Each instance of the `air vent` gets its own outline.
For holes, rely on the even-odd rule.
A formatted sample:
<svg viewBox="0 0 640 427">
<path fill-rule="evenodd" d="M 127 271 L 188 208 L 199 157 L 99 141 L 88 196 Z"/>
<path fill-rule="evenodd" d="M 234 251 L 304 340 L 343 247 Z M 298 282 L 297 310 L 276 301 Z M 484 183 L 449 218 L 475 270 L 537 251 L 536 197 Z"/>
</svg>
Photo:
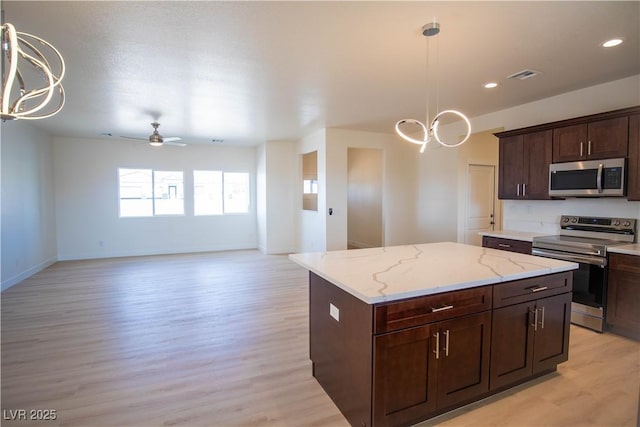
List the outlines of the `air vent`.
<svg viewBox="0 0 640 427">
<path fill-rule="evenodd" d="M 539 74 L 539 72 L 532 70 L 531 70 L 526 69 L 508 76 L 507 79 L 513 79 L 524 80 L 535 76 Z"/>
</svg>

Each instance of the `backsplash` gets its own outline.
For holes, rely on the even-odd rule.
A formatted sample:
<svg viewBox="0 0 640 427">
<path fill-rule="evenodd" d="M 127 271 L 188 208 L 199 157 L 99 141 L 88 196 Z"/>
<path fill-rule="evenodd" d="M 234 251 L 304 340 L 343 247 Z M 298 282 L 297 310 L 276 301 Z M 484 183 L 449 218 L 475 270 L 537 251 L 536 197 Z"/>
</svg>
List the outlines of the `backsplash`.
<svg viewBox="0 0 640 427">
<path fill-rule="evenodd" d="M 629 218 L 637 218 L 640 222 L 640 202 L 630 202 L 623 198 L 606 198 L 586 199 L 575 198 L 577 199 L 532 201 L 503 200 L 503 229 L 508 230 L 546 233 L 551 234 L 558 234 L 560 230 L 559 220 L 561 215 L 574 215 Z"/>
</svg>

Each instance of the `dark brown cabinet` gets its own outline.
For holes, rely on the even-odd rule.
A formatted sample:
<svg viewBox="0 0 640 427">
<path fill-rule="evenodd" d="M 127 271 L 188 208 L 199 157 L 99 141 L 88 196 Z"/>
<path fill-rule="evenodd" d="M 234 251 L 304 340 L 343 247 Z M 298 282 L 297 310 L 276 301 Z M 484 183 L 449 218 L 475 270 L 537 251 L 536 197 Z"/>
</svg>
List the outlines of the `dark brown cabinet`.
<svg viewBox="0 0 640 427">
<path fill-rule="evenodd" d="M 570 315 L 571 293 L 560 295 L 505 307 L 494 310 L 493 326 L 490 386 L 492 390 L 499 389 L 519 382 L 534 375 L 554 369 L 557 364 L 568 360 L 568 344 Z"/>
<path fill-rule="evenodd" d="M 561 273 L 554 275 L 517 281 L 495 287 L 493 299 L 494 306 L 492 327 L 490 389 L 497 390 L 554 369 L 558 363 L 568 360 L 568 355 L 572 278 L 572 273 Z"/>
<path fill-rule="evenodd" d="M 628 133 L 629 119 L 625 116 L 555 128 L 553 132 L 553 163 L 595 159 L 618 158 L 627 156 L 628 150 Z"/>
<path fill-rule="evenodd" d="M 609 331 L 640 340 L 640 257 L 626 254 L 610 253 L 609 258 L 609 271 L 606 316 L 606 321 Z"/>
<path fill-rule="evenodd" d="M 422 420 L 438 410 L 444 409 L 486 393 L 489 385 L 489 368 L 491 311 L 484 312 L 374 337 L 374 425 L 399 425 L 408 424 Z"/>
<path fill-rule="evenodd" d="M 310 303 L 309 307 L 310 347 L 313 375 L 336 404 L 352 426 L 393 426 L 414 424 L 490 395 L 515 382 L 521 382 L 555 369 L 557 364 L 567 359 L 572 272 L 565 272 L 485 286 L 373 304 L 368 304 L 313 273 L 310 273 Z"/>
<path fill-rule="evenodd" d="M 629 147 L 628 152 L 629 156 L 628 165 L 628 186 L 627 190 L 628 200 L 640 201 L 640 114 L 636 114 L 629 117 Z"/>
<path fill-rule="evenodd" d="M 514 252 L 527 254 L 531 254 L 532 250 L 532 243 L 530 242 L 510 239 L 501 238 L 490 236 L 483 236 L 482 241 L 482 246 L 485 247 Z"/>
<path fill-rule="evenodd" d="M 542 131 L 500 138 L 499 143 L 499 199 L 527 199 L 532 200 L 549 199 L 548 191 L 549 167 L 552 157 L 552 130 Z"/>
</svg>

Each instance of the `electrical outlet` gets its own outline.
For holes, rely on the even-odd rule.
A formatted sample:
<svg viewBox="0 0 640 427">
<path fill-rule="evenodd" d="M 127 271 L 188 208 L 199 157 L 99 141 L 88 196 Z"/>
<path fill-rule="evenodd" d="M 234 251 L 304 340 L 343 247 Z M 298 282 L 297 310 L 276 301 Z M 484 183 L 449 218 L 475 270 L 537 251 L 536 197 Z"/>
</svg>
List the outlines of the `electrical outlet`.
<svg viewBox="0 0 640 427">
<path fill-rule="evenodd" d="M 335 320 L 339 322 L 339 318 L 340 310 L 335 306 L 331 303 L 330 302 L 329 312 L 330 316 L 334 318 Z"/>
</svg>

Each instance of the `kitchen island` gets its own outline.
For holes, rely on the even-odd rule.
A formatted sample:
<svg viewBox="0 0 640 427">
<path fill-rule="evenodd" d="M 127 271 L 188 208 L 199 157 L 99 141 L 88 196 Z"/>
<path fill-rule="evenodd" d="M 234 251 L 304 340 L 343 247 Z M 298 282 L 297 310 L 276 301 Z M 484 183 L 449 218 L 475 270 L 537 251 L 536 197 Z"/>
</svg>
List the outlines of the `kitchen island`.
<svg viewBox="0 0 640 427">
<path fill-rule="evenodd" d="M 290 259 L 309 270 L 310 356 L 312 363 L 312 373 L 351 424 L 358 426 L 409 425 L 432 417 L 555 370 L 557 364 L 567 360 L 568 350 L 572 271 L 578 264 L 455 243 L 438 243 L 290 255 Z"/>
</svg>

